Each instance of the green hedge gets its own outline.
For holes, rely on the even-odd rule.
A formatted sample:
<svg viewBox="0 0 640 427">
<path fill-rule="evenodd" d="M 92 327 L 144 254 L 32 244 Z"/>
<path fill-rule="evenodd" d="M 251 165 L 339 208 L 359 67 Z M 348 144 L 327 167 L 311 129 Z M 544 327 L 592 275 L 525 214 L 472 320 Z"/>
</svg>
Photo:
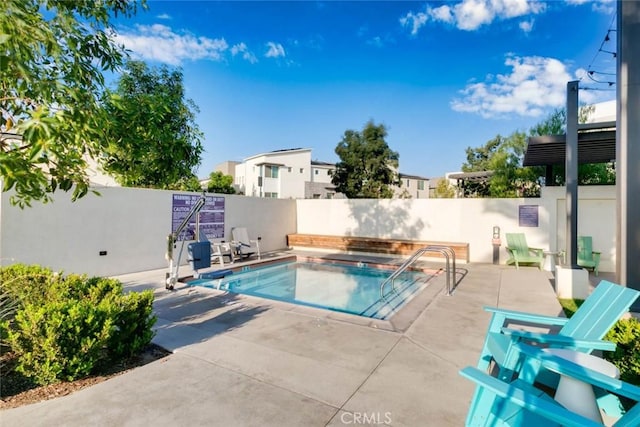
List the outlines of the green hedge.
<svg viewBox="0 0 640 427">
<path fill-rule="evenodd" d="M 39 384 L 47 384 L 62 380 L 72 380 L 92 374 L 106 365 L 136 354 L 149 344 L 153 336 L 152 327 L 157 319 L 152 313 L 153 291 L 123 294 L 122 284 L 115 279 L 59 274 L 38 266 L 15 265 L 0 269 L 0 291 L 10 296 L 17 305 L 15 315 L 3 322 L 0 332 L 6 334 L 8 345 L 18 358 L 16 369 Z"/>
<path fill-rule="evenodd" d="M 604 338 L 617 344 L 616 351 L 605 353 L 605 358 L 615 364 L 620 371 L 622 380 L 636 385 L 640 385 L 640 320 L 633 318 L 619 320 Z"/>
<path fill-rule="evenodd" d="M 640 321 L 634 318 L 620 319 L 606 335 L 604 339 L 616 343 L 616 350 L 613 352 L 604 352 L 603 357 L 616 365 L 621 374 L 620 378 L 625 381 L 640 386 Z M 582 304 L 585 300 L 559 299 L 560 302 L 567 317 L 571 317 Z"/>
</svg>

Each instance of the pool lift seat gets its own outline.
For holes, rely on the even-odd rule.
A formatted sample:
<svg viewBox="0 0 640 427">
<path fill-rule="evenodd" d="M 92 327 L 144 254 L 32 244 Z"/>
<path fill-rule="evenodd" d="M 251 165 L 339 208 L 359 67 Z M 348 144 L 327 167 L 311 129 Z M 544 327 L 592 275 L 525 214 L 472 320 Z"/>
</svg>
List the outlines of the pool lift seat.
<svg viewBox="0 0 640 427">
<path fill-rule="evenodd" d="M 177 257 L 174 261 L 174 251 L 178 238 L 188 226 L 191 219 L 201 211 L 206 202 L 206 198 L 203 194 L 193 206 L 175 231 L 168 235 L 167 240 L 167 250 L 165 256 L 169 263 L 169 270 L 166 274 L 165 281 L 165 287 L 169 290 L 173 290 L 178 280 L 178 275 L 180 263 L 185 241 L 183 240 Z M 211 243 L 207 240 L 194 242 L 188 245 L 189 259 L 195 273 L 193 277 L 200 278 L 218 278 L 231 273 L 231 270 L 221 270 L 199 274 L 198 270 L 211 267 Z"/>
<path fill-rule="evenodd" d="M 240 259 L 247 258 L 257 253 L 257 258 L 261 259 L 260 247 L 261 237 L 254 239 L 249 239 L 247 229 L 244 227 L 233 227 L 231 231 L 233 239 L 233 244 L 236 250 L 236 254 Z"/>
</svg>

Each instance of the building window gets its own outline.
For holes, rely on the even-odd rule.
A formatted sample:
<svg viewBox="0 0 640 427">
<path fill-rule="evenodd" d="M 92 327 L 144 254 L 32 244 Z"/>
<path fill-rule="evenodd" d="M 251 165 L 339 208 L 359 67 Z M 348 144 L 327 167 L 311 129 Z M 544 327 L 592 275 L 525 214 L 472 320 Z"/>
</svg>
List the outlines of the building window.
<svg viewBox="0 0 640 427">
<path fill-rule="evenodd" d="M 265 192 L 264 195 L 265 198 L 278 198 L 278 193 L 276 192 Z"/>
<path fill-rule="evenodd" d="M 304 168 L 300 168 L 300 172 L 301 174 L 304 173 Z"/>
<path fill-rule="evenodd" d="M 409 187 L 410 187 L 410 181 L 408 178 L 406 181 L 406 186 Z"/>
<path fill-rule="evenodd" d="M 279 167 L 277 166 L 266 165 L 265 168 L 265 177 L 270 178 L 278 178 L 278 171 Z"/>
<path fill-rule="evenodd" d="M 334 193 L 329 192 L 326 194 L 326 198 L 329 199 L 333 199 L 334 195 Z"/>
<path fill-rule="evenodd" d="M 315 199 L 320 199 L 321 195 L 322 194 L 318 194 L 317 193 L 313 194 L 312 198 Z"/>
<path fill-rule="evenodd" d="M 292 168 L 290 167 L 288 167 L 288 172 L 291 173 L 292 172 Z"/>
<path fill-rule="evenodd" d="M 418 183 L 418 190 L 424 190 L 424 180 L 419 180 Z"/>
<path fill-rule="evenodd" d="M 318 175 L 319 171 L 317 169 L 314 171 L 315 175 Z"/>
</svg>

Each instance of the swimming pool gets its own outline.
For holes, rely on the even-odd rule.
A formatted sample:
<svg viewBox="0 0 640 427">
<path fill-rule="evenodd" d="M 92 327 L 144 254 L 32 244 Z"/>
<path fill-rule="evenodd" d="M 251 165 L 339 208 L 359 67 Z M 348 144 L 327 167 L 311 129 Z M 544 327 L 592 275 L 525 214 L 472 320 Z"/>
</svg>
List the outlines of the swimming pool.
<svg viewBox="0 0 640 427">
<path fill-rule="evenodd" d="M 380 319 L 387 319 L 415 294 L 425 287 L 433 275 L 418 271 L 405 271 L 395 281 L 396 292 L 380 298 L 380 284 L 394 271 L 390 269 L 374 268 L 362 263 L 351 265 L 302 261 L 290 261 L 261 267 L 252 267 L 247 271 L 236 273 L 221 279 L 198 279 L 188 282 L 193 286 L 202 286 L 292 303 L 354 314 L 361 316 Z"/>
</svg>

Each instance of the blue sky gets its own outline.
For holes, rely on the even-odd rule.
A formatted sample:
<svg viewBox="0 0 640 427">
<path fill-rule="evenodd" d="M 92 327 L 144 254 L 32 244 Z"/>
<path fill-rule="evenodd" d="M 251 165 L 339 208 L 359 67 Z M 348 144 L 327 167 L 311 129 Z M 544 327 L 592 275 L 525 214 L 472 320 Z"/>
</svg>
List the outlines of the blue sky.
<svg viewBox="0 0 640 427">
<path fill-rule="evenodd" d="M 615 1 L 583 1 L 466 0 L 453 2 L 311 1 L 277 2 L 149 1 L 149 10 L 140 12 L 133 18 L 116 20 L 117 39 L 137 57 L 153 65 L 165 64 L 182 68 L 187 94 L 201 109 L 196 122 L 204 133 L 205 151 L 198 175 L 205 178 L 219 163 L 278 149 L 302 147 L 311 148 L 314 161 L 338 162 L 334 150 L 347 129 L 361 130 L 369 119 L 388 128 L 387 144 L 400 155 L 400 172 L 432 178 L 459 169 L 465 160 L 465 147 L 479 147 L 498 134 L 505 136 L 517 130 L 525 131 L 565 103 L 566 82 L 581 79 L 580 103 L 591 103 L 615 99 L 615 86 L 594 81 L 615 81 L 615 59 L 611 53 L 615 49 Z"/>
</svg>

